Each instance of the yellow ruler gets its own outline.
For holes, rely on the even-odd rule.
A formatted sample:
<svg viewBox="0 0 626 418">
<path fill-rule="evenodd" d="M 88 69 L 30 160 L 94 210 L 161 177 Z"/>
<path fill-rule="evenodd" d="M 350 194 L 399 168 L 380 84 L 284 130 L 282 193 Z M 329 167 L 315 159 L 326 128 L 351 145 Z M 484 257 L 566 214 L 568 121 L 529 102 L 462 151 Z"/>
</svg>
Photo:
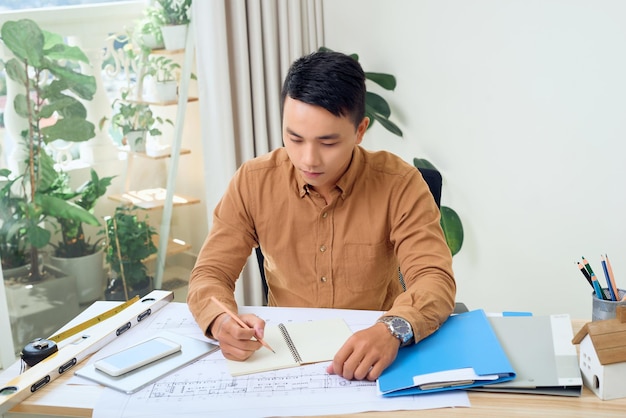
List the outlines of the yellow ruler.
<svg viewBox="0 0 626 418">
<path fill-rule="evenodd" d="M 135 297 L 116 307 L 83 322 L 75 326 L 48 338 L 48 340 L 58 343 L 105 320 L 121 312 L 139 300 L 139 296 L 135 296 Z"/>
<path fill-rule="evenodd" d="M 21 357 L 25 364 L 32 367 L 41 361 L 59 351 L 58 343 L 107 319 L 119 313 L 140 299 L 137 296 L 132 299 L 107 311 L 56 335 L 48 338 L 49 339 L 38 338 L 27 344 L 22 350 Z"/>
<path fill-rule="evenodd" d="M 44 387 L 49 383 L 116 338 L 173 300 L 173 293 L 169 291 L 156 290 L 142 298 L 134 301 L 117 313 L 109 313 L 109 311 L 85 322 L 90 325 L 82 329 L 85 323 L 53 336 L 60 341 L 87 329 L 87 335 L 83 335 L 44 359 L 7 383 L 4 387 L 0 387 L 0 417 L 24 399 Z M 102 318 L 105 314 L 109 314 L 108 318 Z M 120 308 L 125 305 L 120 305 L 115 308 Z"/>
</svg>

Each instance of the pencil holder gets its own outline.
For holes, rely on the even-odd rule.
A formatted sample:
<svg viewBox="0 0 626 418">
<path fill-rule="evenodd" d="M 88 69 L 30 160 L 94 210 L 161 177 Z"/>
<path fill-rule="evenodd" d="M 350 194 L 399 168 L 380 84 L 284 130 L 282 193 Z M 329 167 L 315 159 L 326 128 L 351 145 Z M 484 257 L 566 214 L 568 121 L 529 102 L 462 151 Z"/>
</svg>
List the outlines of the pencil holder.
<svg viewBox="0 0 626 418">
<path fill-rule="evenodd" d="M 616 317 L 616 310 L 617 306 L 626 306 L 626 301 L 620 300 L 626 295 L 626 291 L 622 289 L 618 289 L 619 296 L 617 297 L 618 301 L 605 300 L 599 299 L 594 292 L 592 295 L 592 321 L 612 319 Z M 607 299 L 610 299 L 610 293 L 608 289 L 602 289 Z"/>
</svg>

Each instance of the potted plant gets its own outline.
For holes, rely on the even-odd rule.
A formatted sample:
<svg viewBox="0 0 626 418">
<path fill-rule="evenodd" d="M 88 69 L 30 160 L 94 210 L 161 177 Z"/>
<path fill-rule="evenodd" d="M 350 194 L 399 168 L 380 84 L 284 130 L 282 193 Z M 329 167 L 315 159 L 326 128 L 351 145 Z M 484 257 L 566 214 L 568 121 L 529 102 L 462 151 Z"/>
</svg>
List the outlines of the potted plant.
<svg viewBox="0 0 626 418">
<path fill-rule="evenodd" d="M 137 35 L 137 42 L 148 50 L 160 49 L 164 48 L 163 36 L 161 29 L 165 23 L 163 20 L 160 10 L 155 7 L 148 6 L 144 12 L 145 17 L 137 22 L 134 33 Z"/>
<path fill-rule="evenodd" d="M 172 59 L 162 55 L 150 55 L 144 68 L 144 77 L 150 76 L 154 82 L 154 99 L 161 102 L 166 102 L 176 100 L 178 83 L 177 80 L 177 73 L 180 69 L 180 65 Z"/>
<path fill-rule="evenodd" d="M 365 116 L 370 117 L 370 124 L 367 129 L 372 127 L 376 120 L 386 129 L 397 136 L 403 137 L 401 129 L 393 122 L 389 119 L 391 114 L 391 109 L 387 101 L 381 95 L 367 90 L 366 95 L 366 103 Z M 375 83 L 386 90 L 393 91 L 396 86 L 396 79 L 393 75 L 385 73 L 369 72 L 365 72 L 366 79 Z M 358 62 L 359 56 L 353 53 L 349 55 Z M 333 51 L 326 47 L 320 47 L 318 51 Z"/>
<path fill-rule="evenodd" d="M 101 298 L 103 294 L 105 283 L 104 258 L 104 249 L 102 239 L 96 241 L 92 244 L 86 235 L 81 221 L 73 218 L 65 218 L 60 216 L 55 218 L 60 231 L 61 240 L 56 244 L 51 244 L 54 250 L 50 258 L 51 264 L 76 278 L 80 304 L 92 302 Z M 113 178 L 109 177 L 100 178 L 93 168 L 90 173 L 90 179 L 74 191 L 69 185 L 69 175 L 64 172 L 59 172 L 58 177 L 50 194 L 65 200 L 70 201 L 93 214 L 97 200 L 104 195 Z"/>
<path fill-rule="evenodd" d="M 164 44 L 166 50 L 175 50 L 184 49 L 187 33 L 187 29 L 190 19 L 189 10 L 191 6 L 191 0 L 157 0 L 158 4 L 157 9 L 164 24 L 161 28 Z"/>
<path fill-rule="evenodd" d="M 366 93 L 366 116 L 369 117 L 371 122 L 368 129 L 373 126 L 374 121 L 378 121 L 384 128 L 395 135 L 402 137 L 403 133 L 399 127 L 389 119 L 391 114 L 391 109 L 387 101 L 381 96 L 368 90 Z M 458 214 L 452 208 L 445 206 L 440 207 L 441 218 L 440 222 L 449 248 L 453 256 L 461 250 L 464 237 L 464 232 L 462 222 Z M 370 80 L 386 90 L 393 91 L 396 86 L 396 80 L 395 76 L 385 73 L 365 72 L 366 79 Z M 424 168 L 439 171 L 432 163 L 424 159 L 414 158 L 413 164 L 417 168 Z M 358 61 L 358 54 L 350 54 L 352 58 Z M 331 51 L 329 48 L 321 47 L 319 51 Z"/>
<path fill-rule="evenodd" d="M 148 271 L 145 261 L 148 257 L 156 253 L 157 249 L 154 243 L 154 239 L 157 235 L 156 230 L 147 222 L 147 218 L 141 219 L 133 212 L 134 208 L 124 205 L 117 207 L 113 216 L 105 218 L 106 250 L 106 260 L 112 270 L 112 276 L 105 295 L 108 300 L 127 300 L 137 295 L 143 296 L 152 290 L 152 278 L 148 275 Z"/>
<path fill-rule="evenodd" d="M 1 267 L 6 277 L 12 277 L 19 274 L 24 274 L 28 272 L 27 266 L 28 262 L 28 248 L 25 229 L 20 227 L 19 222 L 24 216 L 21 212 L 23 207 L 24 197 L 17 195 L 13 189 L 17 179 L 10 178 L 11 172 L 7 169 L 0 169 L 0 179 L 2 179 L 2 185 L 0 188 L 0 247 Z"/>
<path fill-rule="evenodd" d="M 112 104 L 113 114 L 111 121 L 112 125 L 121 131 L 123 138 L 123 145 L 127 144 L 132 152 L 146 152 L 146 133 L 154 136 L 163 134 L 156 124 L 162 124 L 166 122 L 172 124 L 171 120 L 162 118 L 155 115 L 148 104 L 135 101 L 128 100 L 129 90 L 123 92 L 121 98 L 116 99 Z M 102 130 L 107 119 L 108 118 L 104 117 L 100 121 L 99 125 Z"/>
<path fill-rule="evenodd" d="M 77 220 L 94 225 L 99 225 L 98 219 L 88 211 L 72 203 L 48 193 L 57 175 L 52 158 L 45 151 L 46 144 L 57 139 L 73 142 L 87 141 L 95 136 L 94 125 L 87 120 L 87 112 L 80 100 L 92 100 L 96 89 L 95 77 L 80 73 L 78 62 L 88 63 L 87 57 L 79 48 L 66 45 L 60 35 L 41 30 L 36 23 L 28 19 L 8 21 L 3 24 L 0 33 L 3 43 L 14 56 L 3 64 L 8 77 L 24 88 L 15 97 L 13 104 L 16 114 L 25 119 L 26 127 L 21 134 L 28 156 L 24 173 L 17 175 L 16 183 L 25 199 L 21 202 L 15 227 L 24 231 L 30 254 L 29 281 L 43 280 L 43 271 L 40 267 L 39 251 L 49 243 L 51 233 L 41 225 L 47 217 L 60 217 Z"/>
</svg>

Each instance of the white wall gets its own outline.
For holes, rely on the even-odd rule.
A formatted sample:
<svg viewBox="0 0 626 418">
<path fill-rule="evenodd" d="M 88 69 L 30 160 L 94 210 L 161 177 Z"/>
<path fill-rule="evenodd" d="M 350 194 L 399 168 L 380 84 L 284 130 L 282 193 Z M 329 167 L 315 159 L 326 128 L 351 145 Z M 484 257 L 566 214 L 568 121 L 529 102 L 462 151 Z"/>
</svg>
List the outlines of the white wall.
<svg viewBox="0 0 626 418">
<path fill-rule="evenodd" d="M 626 2 L 615 0 L 325 0 L 324 5 L 325 45 L 340 52 L 357 52 L 365 70 L 394 73 L 399 81 L 396 91 L 386 95 L 392 106 L 395 120 L 405 132 L 402 140 L 376 126 L 366 135 L 365 147 L 391 150 L 410 162 L 416 155 L 431 160 L 445 176 L 442 203 L 457 210 L 465 225 L 465 244 L 454 260 L 459 299 L 472 308 L 483 308 L 488 311 L 529 310 L 536 314 L 567 313 L 584 320 L 591 317 L 591 289 L 575 265 L 585 255 L 604 284 L 599 255 L 608 253 L 619 285 L 626 289 L 626 196 L 624 192 L 626 142 Z"/>
</svg>

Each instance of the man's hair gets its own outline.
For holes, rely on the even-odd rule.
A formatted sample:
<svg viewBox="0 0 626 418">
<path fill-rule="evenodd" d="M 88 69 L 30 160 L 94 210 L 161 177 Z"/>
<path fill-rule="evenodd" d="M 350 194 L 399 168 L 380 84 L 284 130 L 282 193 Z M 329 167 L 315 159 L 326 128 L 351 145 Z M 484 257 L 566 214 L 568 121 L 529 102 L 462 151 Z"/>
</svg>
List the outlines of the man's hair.
<svg viewBox="0 0 626 418">
<path fill-rule="evenodd" d="M 281 94 L 281 109 L 283 109 L 287 95 L 291 98 L 308 104 L 322 107 L 337 117 L 345 116 L 352 120 L 356 129 L 365 115 L 365 75 L 358 61 L 347 55 L 341 53 L 329 51 L 318 51 L 302 57 L 295 61 L 290 68 L 284 82 Z"/>
</svg>

